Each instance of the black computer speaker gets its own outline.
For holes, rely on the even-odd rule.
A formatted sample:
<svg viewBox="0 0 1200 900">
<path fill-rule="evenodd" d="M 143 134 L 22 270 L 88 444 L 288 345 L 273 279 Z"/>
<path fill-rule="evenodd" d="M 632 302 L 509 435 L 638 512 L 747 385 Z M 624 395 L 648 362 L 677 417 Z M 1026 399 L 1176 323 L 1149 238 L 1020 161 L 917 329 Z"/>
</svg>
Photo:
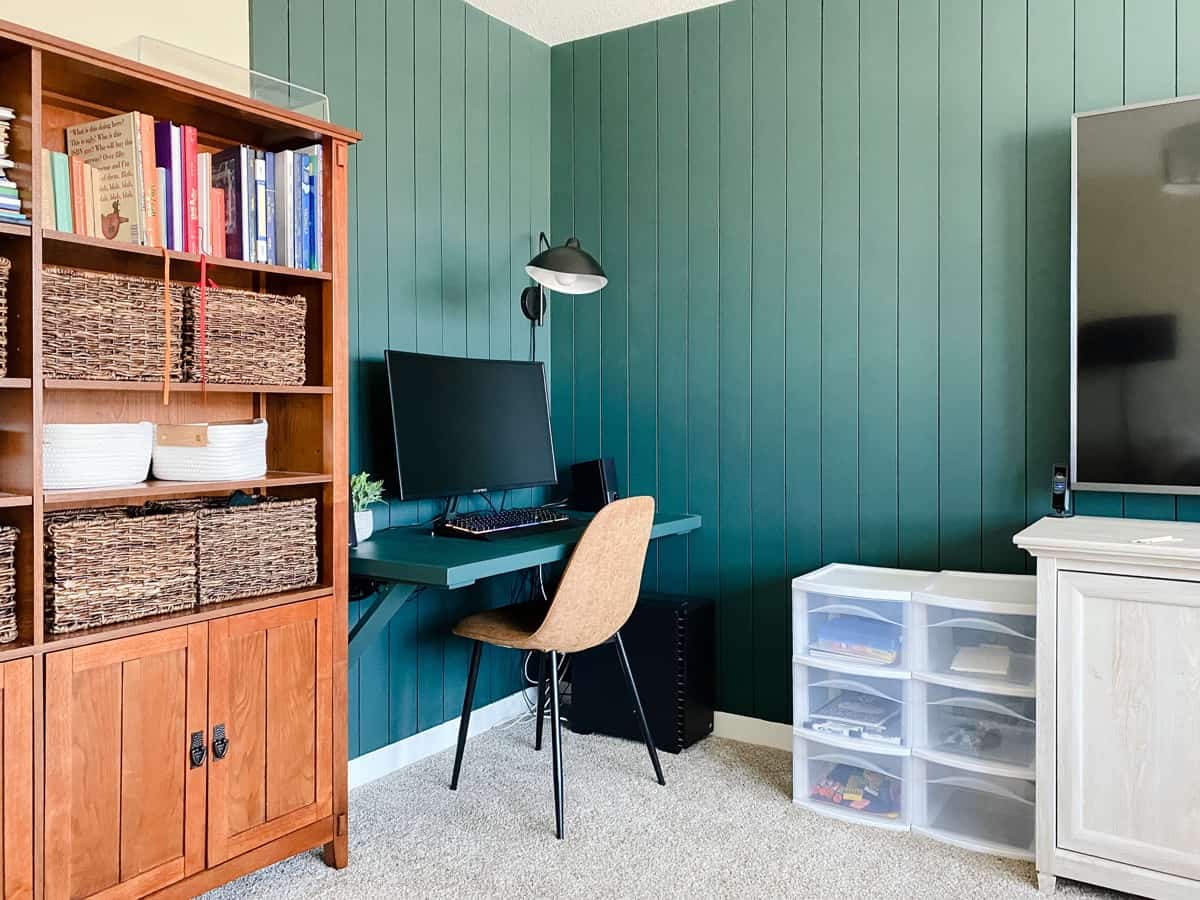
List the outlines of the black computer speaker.
<svg viewBox="0 0 1200 900">
<path fill-rule="evenodd" d="M 608 503 L 620 497 L 613 457 L 606 457 L 575 464 L 571 466 L 572 490 L 571 505 L 574 509 L 586 511 L 598 511 Z"/>
</svg>

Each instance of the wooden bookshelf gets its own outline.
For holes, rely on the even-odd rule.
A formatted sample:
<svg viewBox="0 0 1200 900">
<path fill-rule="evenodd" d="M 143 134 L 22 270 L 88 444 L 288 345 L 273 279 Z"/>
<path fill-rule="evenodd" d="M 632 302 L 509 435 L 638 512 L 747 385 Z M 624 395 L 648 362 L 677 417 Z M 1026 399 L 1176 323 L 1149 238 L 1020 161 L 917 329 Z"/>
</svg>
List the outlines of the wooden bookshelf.
<svg viewBox="0 0 1200 900">
<path fill-rule="evenodd" d="M 0 893 L 32 897 L 192 895 L 298 852 L 323 846 L 328 864 L 340 867 L 347 863 L 347 758 L 348 330 L 347 167 L 356 132 L 0 20 L 0 102 L 16 111 L 10 134 L 11 176 L 30 205 L 31 226 L 0 223 L 0 254 L 12 260 L 8 289 L 8 373 L 0 381 L 0 416 L 7 426 L 0 447 L 0 523 L 19 528 L 16 562 L 18 638 L 0 646 L 0 740 L 5 748 L 0 787 L 6 805 L 0 828 L 5 854 Z M 164 251 L 45 229 L 41 218 L 42 148 L 63 151 L 67 126 L 136 110 L 198 128 L 200 150 L 215 152 L 242 143 L 273 151 L 321 143 L 325 272 L 210 258 L 206 274 L 225 288 L 304 295 L 308 303 L 305 385 L 172 384 L 166 406 L 161 383 L 46 378 L 43 372 L 41 270 L 46 264 L 161 278 Z M 137 505 L 158 498 L 226 495 L 233 491 L 317 500 L 318 583 L 315 587 L 235 600 L 67 634 L 48 635 L 45 625 L 44 525 L 47 512 L 78 507 Z M 118 488 L 46 491 L 42 482 L 42 431 L 44 424 L 74 422 L 215 422 L 256 417 L 269 420 L 267 476 L 235 482 L 147 482 Z M 265 705 L 276 679 L 307 672 L 314 681 L 286 688 L 298 705 L 283 730 L 312 742 L 311 796 L 302 804 L 234 834 L 220 833 L 229 805 L 304 775 L 291 760 L 291 773 L 216 760 L 210 752 L 199 768 L 189 766 L 186 751 L 194 731 L 209 748 L 216 724 L 230 727 L 230 757 L 256 743 L 234 717 L 229 692 L 236 687 L 243 702 L 261 701 L 264 718 L 294 704 Z M 200 278 L 201 257 L 169 250 L 172 281 L 193 283 Z M 177 856 L 162 856 L 163 842 L 145 823 L 176 820 L 182 816 Z M 157 865 L 128 873 L 123 860 L 139 858 L 139 841 L 152 841 Z M 295 656 L 265 669 L 267 635 L 273 651 Z M 106 850 L 118 846 L 122 863 L 109 870 Z M 76 754 L 76 739 L 93 741 L 96 753 Z M 124 688 L 113 694 L 96 691 L 109 677 Z M 153 722 L 138 738 L 129 723 Z M 71 674 L 85 671 L 104 676 L 98 681 Z"/>
</svg>

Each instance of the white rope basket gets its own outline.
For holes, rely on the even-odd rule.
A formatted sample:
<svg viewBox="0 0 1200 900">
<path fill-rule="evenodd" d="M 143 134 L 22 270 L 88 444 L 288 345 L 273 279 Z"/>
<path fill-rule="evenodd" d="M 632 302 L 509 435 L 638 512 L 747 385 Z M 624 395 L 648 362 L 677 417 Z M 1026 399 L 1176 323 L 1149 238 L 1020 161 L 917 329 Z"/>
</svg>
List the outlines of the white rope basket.
<svg viewBox="0 0 1200 900">
<path fill-rule="evenodd" d="M 268 426 L 266 419 L 256 419 L 253 423 L 207 424 L 207 444 L 203 446 L 176 446 L 153 442 L 153 474 L 156 479 L 175 481 L 220 481 L 243 480 L 263 477 L 267 472 L 266 445 Z"/>
<path fill-rule="evenodd" d="M 150 421 L 130 424 L 47 424 L 43 426 L 43 485 L 48 490 L 114 487 L 135 484 L 146 479 L 150 465 L 155 427 Z"/>
</svg>

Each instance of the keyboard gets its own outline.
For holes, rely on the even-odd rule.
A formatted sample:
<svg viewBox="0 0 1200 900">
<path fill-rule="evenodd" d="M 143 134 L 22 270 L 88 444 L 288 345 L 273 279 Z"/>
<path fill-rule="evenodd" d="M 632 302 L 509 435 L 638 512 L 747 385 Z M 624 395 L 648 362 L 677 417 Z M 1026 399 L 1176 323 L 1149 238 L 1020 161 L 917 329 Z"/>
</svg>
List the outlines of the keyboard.
<svg viewBox="0 0 1200 900">
<path fill-rule="evenodd" d="M 495 512 L 487 511 L 456 515 L 444 523 L 439 529 L 440 533 L 450 536 L 467 537 L 486 539 L 513 534 L 537 532 L 570 526 L 571 520 L 561 510 L 550 508 L 515 508 Z"/>
</svg>

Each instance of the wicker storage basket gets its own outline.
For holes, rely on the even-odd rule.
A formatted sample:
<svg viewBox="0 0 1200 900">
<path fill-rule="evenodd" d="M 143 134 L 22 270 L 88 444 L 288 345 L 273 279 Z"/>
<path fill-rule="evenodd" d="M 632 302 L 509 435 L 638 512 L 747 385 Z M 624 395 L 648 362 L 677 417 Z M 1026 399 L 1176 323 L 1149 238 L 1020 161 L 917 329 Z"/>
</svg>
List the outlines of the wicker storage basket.
<svg viewBox="0 0 1200 900">
<path fill-rule="evenodd" d="M 101 625 L 194 608 L 196 603 L 196 519 L 194 511 L 149 511 L 109 508 L 55 512 L 47 515 L 45 533 L 45 627 L 50 634 L 61 634 Z"/>
<path fill-rule="evenodd" d="M 266 499 L 253 505 L 233 506 L 202 505 L 197 514 L 199 604 L 204 605 L 241 597 L 257 596 L 315 585 L 317 581 L 316 499 L 292 500 Z"/>
<path fill-rule="evenodd" d="M 87 380 L 152 381 L 163 379 L 165 345 L 164 334 L 163 282 L 157 279 L 52 266 L 43 268 L 43 369 L 45 377 Z M 182 380 L 182 334 L 184 285 L 171 284 L 171 380 Z"/>
<path fill-rule="evenodd" d="M 11 526 L 0 526 L 0 643 L 8 643 L 14 641 L 18 635 L 16 608 L 15 550 L 19 530 Z"/>
<path fill-rule="evenodd" d="M 0 256 L 0 377 L 7 377 L 7 305 L 7 286 L 11 269 L 11 260 Z"/>
<path fill-rule="evenodd" d="M 202 374 L 200 363 L 200 290 L 193 286 L 187 289 L 184 325 L 185 342 L 184 351 L 186 380 L 193 382 L 204 380 L 214 383 L 301 385 L 305 380 L 305 361 L 307 301 L 303 295 L 289 296 L 210 287 L 205 293 L 205 366 Z"/>
</svg>

